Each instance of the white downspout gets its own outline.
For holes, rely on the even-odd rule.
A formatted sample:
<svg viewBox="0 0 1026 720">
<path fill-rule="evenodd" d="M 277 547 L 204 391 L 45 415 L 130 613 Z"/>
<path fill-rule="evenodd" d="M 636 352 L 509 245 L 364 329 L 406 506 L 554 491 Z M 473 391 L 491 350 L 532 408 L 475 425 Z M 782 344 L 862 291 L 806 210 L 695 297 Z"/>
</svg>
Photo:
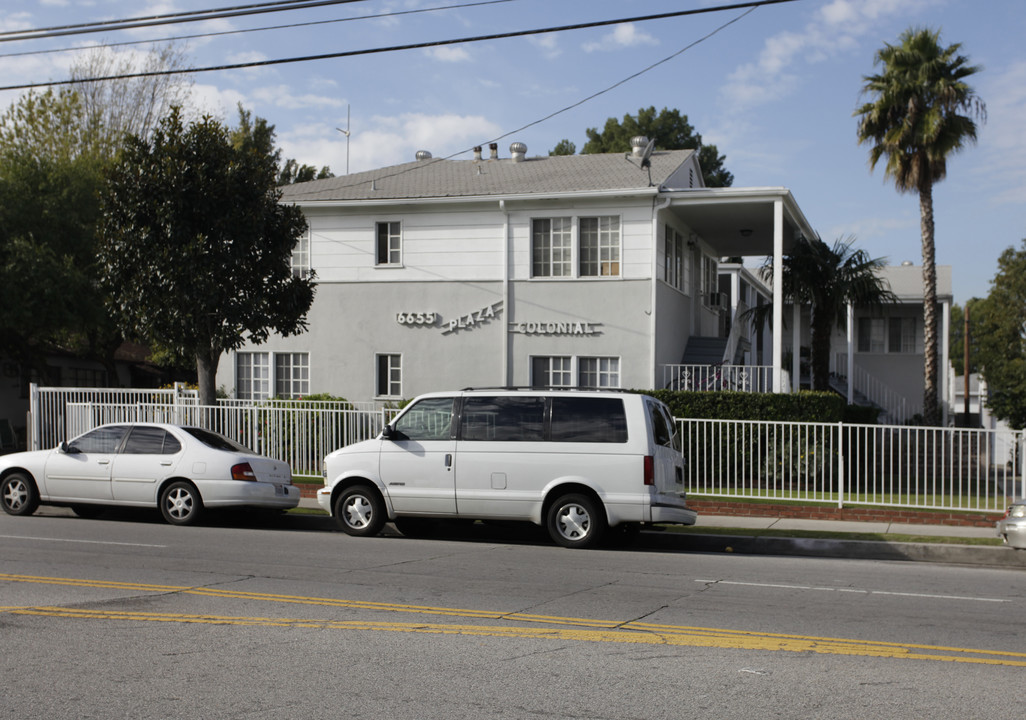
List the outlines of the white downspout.
<svg viewBox="0 0 1026 720">
<path fill-rule="evenodd" d="M 657 340 L 657 297 L 658 279 L 659 231 L 660 227 L 659 214 L 671 204 L 672 199 L 666 196 L 660 204 L 655 204 L 653 208 L 652 231 L 651 276 L 650 309 L 650 338 L 649 342 L 650 372 L 649 386 L 653 389 L 658 389 L 657 376 L 658 371 L 656 350 Z"/>
<path fill-rule="evenodd" d="M 773 393 L 780 393 L 784 392 L 782 372 L 783 350 L 783 302 L 782 279 L 783 270 L 782 266 L 783 258 L 783 204 L 781 200 L 775 200 L 773 208 L 773 269 L 772 273 L 773 281 L 773 345 L 772 352 L 773 374 Z M 793 350 L 797 354 L 798 348 Z"/>
<path fill-rule="evenodd" d="M 510 250 L 511 238 L 510 217 L 504 199 L 499 199 L 499 208 L 504 217 L 503 262 L 503 315 L 501 349 L 502 356 L 501 361 L 501 370 L 502 378 L 501 387 L 512 387 L 509 364 L 509 347 L 510 295 Z"/>
</svg>

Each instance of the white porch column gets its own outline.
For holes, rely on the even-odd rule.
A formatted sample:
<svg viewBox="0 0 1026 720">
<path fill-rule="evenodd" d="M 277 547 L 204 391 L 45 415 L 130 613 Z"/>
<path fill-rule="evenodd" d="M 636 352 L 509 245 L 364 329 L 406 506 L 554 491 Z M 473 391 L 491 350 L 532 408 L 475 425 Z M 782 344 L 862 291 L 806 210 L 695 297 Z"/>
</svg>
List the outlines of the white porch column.
<svg viewBox="0 0 1026 720">
<path fill-rule="evenodd" d="M 938 389 L 941 394 L 940 402 L 942 414 L 942 425 L 947 427 L 948 421 L 949 407 L 954 396 L 949 393 L 949 386 L 948 382 L 950 363 L 949 351 L 950 313 L 950 302 L 945 301 L 942 305 L 942 311 L 941 316 L 942 322 L 940 360 L 940 375 L 938 385 Z"/>
<path fill-rule="evenodd" d="M 773 303 L 773 346 L 772 350 L 773 374 L 773 393 L 784 393 L 782 370 L 783 351 L 782 347 L 783 337 L 783 292 L 782 288 L 783 228 L 783 203 L 779 199 L 774 201 L 773 212 L 774 227 L 773 232 L 773 271 L 772 275 Z"/>
<path fill-rule="evenodd" d="M 846 319 L 847 357 L 847 402 L 849 405 L 853 404 L 854 380 L 854 345 L 853 341 L 854 333 L 854 305 L 849 302 L 847 306 Z"/>
<path fill-rule="evenodd" d="M 792 306 L 792 372 L 791 392 L 798 392 L 800 389 L 800 353 L 801 331 L 801 304 L 793 301 Z"/>
</svg>

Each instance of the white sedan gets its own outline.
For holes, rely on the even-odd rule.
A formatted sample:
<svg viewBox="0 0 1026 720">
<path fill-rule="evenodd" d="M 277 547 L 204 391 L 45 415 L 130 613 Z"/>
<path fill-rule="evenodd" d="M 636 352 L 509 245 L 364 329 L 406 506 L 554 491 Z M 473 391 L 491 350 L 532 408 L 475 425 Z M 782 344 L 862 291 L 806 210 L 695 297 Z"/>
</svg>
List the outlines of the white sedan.
<svg viewBox="0 0 1026 720">
<path fill-rule="evenodd" d="M 68 505 L 80 516 L 95 516 L 106 506 L 158 507 L 168 523 L 185 526 L 196 521 L 205 508 L 248 506 L 267 509 L 288 509 L 298 505 L 301 491 L 293 484 L 289 464 L 260 455 L 221 435 L 198 427 L 145 423 L 122 423 L 101 426 L 51 450 L 23 452 L 0 457 L 0 501 L 5 512 L 12 515 L 30 515 L 41 504 Z"/>
</svg>

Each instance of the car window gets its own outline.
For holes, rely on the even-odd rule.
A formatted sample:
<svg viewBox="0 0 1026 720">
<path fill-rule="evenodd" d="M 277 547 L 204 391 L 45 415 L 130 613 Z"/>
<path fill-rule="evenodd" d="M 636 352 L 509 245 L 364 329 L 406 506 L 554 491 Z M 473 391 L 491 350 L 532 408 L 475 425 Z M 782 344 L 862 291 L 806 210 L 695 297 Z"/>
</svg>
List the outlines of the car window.
<svg viewBox="0 0 1026 720">
<path fill-rule="evenodd" d="M 210 448 L 232 452 L 240 452 L 252 454 L 252 451 L 243 445 L 215 432 L 196 427 L 182 427 L 181 429 Z"/>
<path fill-rule="evenodd" d="M 558 442 L 626 443 L 628 439 L 626 415 L 622 398 L 573 397 L 552 397 L 551 441 Z"/>
<path fill-rule="evenodd" d="M 100 427 L 83 435 L 69 443 L 69 449 L 73 452 L 104 454 L 112 454 L 116 452 L 128 430 L 128 426 L 116 425 Z"/>
<path fill-rule="evenodd" d="M 499 397 L 469 397 L 464 401 L 461 417 L 461 431 L 460 438 L 465 441 L 544 441 L 545 407 L 544 397 L 524 397 L 502 396 Z"/>
<path fill-rule="evenodd" d="M 398 418 L 393 424 L 393 428 L 400 433 L 400 438 L 417 441 L 429 441 L 448 440 L 451 435 L 452 414 L 454 398 L 427 398 L 418 402 Z"/>
<path fill-rule="evenodd" d="M 647 402 L 652 423 L 654 440 L 657 445 L 672 447 L 673 438 L 672 427 L 668 424 L 667 419 L 660 406 L 652 402 Z"/>
<path fill-rule="evenodd" d="M 122 452 L 124 454 L 159 454 L 168 455 L 178 453 L 181 449 L 181 444 L 176 438 L 161 428 L 137 426 L 132 429 Z"/>
</svg>

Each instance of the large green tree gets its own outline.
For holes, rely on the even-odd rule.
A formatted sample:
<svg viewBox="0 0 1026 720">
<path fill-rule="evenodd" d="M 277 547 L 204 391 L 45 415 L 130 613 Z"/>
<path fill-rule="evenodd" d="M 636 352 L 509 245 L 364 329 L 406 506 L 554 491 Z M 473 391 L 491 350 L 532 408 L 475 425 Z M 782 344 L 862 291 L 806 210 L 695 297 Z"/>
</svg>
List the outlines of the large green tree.
<svg viewBox="0 0 1026 720">
<path fill-rule="evenodd" d="M 231 143 L 237 149 L 266 154 L 276 166 L 276 184 L 285 185 L 319 179 L 334 177 L 328 166 L 322 166 L 319 170 L 314 166 L 303 164 L 292 158 L 282 160 L 282 150 L 275 145 L 275 126 L 268 123 L 264 118 L 258 117 L 254 119 L 251 112 L 247 110 L 240 104 L 238 107 L 239 117 L 238 125 L 231 130 Z"/>
<path fill-rule="evenodd" d="M 998 270 L 992 282 L 990 292 L 986 298 L 971 305 L 973 347 L 989 390 L 986 403 L 995 415 L 1017 429 L 1026 428 L 1026 240 L 1022 240 L 1019 250 L 1009 246 L 999 257 Z"/>
<path fill-rule="evenodd" d="M 946 176 L 948 157 L 976 140 L 977 128 L 975 120 L 985 118 L 985 106 L 965 79 L 981 70 L 960 53 L 961 45 L 941 46 L 939 32 L 927 29 L 908 29 L 901 35 L 897 44 L 887 44 L 875 54 L 875 64 L 881 66 L 880 73 L 864 76 L 863 95 L 869 99 L 857 109 L 859 143 L 870 145 L 870 166 L 874 169 L 880 160 L 885 160 L 885 174 L 901 193 L 915 193 L 919 196 L 924 294 L 924 418 L 927 424 L 939 424 L 938 384 L 939 380 L 937 297 L 935 259 L 933 185 Z"/>
<path fill-rule="evenodd" d="M 886 303 L 894 302 L 896 298 L 878 272 L 885 263 L 883 259 L 871 259 L 865 251 L 853 248 L 854 237 L 837 239 L 831 247 L 819 239 L 800 239 L 783 259 L 782 272 L 782 292 L 785 302 L 811 306 L 811 365 L 813 390 L 829 391 L 829 364 L 831 341 L 834 328 L 846 324 L 848 304 L 863 308 L 879 307 Z M 772 259 L 768 259 L 760 272 L 767 281 L 773 277 Z M 772 308 L 764 306 L 763 312 L 768 314 Z"/>
<path fill-rule="evenodd" d="M 39 378 L 47 378 L 46 356 L 57 349 L 109 360 L 114 351 L 99 347 L 96 330 L 107 322 L 96 282 L 94 242 L 95 224 L 99 214 L 97 192 L 110 151 L 96 122 L 85 112 L 78 93 L 70 90 L 30 92 L 15 101 L 0 118 L 0 308 L 0 351 L 16 360 L 24 371 L 33 368 Z"/>
<path fill-rule="evenodd" d="M 631 152 L 631 138 L 644 135 L 655 142 L 655 149 L 662 150 L 692 149 L 697 151 L 705 185 L 709 187 L 727 187 L 733 183 L 733 175 L 724 168 L 725 156 L 720 155 L 716 146 L 703 144 L 701 136 L 679 110 L 663 108 L 658 114 L 654 106 L 639 109 L 637 115 L 625 114 L 622 120 L 608 118 L 602 130 L 591 128 L 585 130 L 588 140 L 581 150 L 582 154 L 626 152 Z M 574 144 L 568 140 L 562 140 L 550 154 L 573 154 Z"/>
<path fill-rule="evenodd" d="M 201 403 L 215 402 L 215 376 L 221 354 L 239 347 L 246 341 L 263 342 L 272 331 L 286 336 L 304 331 L 314 292 L 313 278 L 294 277 L 290 267 L 291 252 L 308 225 L 298 207 L 280 204 L 275 157 L 263 151 L 233 145 L 229 129 L 208 116 L 185 125 L 177 107 L 155 129 L 150 140 L 131 136 L 110 175 L 102 206 L 100 257 L 112 310 L 126 325 L 154 344 L 195 359 Z"/>
</svg>

